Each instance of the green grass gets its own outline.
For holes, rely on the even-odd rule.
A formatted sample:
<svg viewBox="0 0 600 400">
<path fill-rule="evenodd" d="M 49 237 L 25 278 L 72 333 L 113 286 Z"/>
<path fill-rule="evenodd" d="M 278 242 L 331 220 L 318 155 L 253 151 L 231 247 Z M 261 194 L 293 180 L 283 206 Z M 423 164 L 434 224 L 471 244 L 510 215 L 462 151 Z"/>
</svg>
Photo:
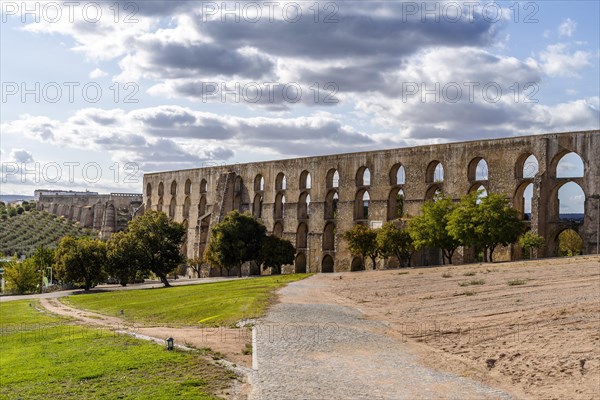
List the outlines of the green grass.
<svg viewBox="0 0 600 400">
<path fill-rule="evenodd" d="M 199 353 L 168 351 L 156 344 L 104 331 L 70 325 L 64 320 L 46 315 L 29 306 L 29 301 L 0 303 L 0 399 L 45 399 L 51 398 L 70 399 L 92 398 L 161 399 L 183 398 L 198 399 L 217 399 L 212 394 L 228 387 L 231 372 L 209 362 Z"/>
<path fill-rule="evenodd" d="M 132 322 L 154 325 L 181 326 L 232 326 L 242 318 L 254 318 L 262 315 L 272 300 L 272 292 L 290 282 L 305 278 L 308 274 L 295 274 L 293 275 L 281 275 L 177 287 L 76 295 L 63 299 L 64 302 L 76 307 L 108 315 L 115 315 Z M 123 315 L 119 315 L 121 310 L 125 311 Z"/>
</svg>

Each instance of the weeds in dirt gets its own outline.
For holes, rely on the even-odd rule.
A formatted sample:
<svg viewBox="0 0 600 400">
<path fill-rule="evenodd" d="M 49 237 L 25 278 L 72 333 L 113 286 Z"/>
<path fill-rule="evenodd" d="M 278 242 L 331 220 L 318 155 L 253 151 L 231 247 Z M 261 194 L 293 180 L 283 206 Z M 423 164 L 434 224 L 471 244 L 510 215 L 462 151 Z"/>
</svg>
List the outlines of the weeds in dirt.
<svg viewBox="0 0 600 400">
<path fill-rule="evenodd" d="M 515 279 L 513 280 L 509 280 L 507 283 L 508 286 L 514 286 L 523 285 L 527 283 L 527 280 L 521 279 Z"/>
<path fill-rule="evenodd" d="M 458 285 L 462 287 L 473 285 L 481 285 L 485 284 L 485 280 L 481 279 L 477 279 L 479 280 L 474 280 L 462 282 L 459 282 Z"/>
</svg>

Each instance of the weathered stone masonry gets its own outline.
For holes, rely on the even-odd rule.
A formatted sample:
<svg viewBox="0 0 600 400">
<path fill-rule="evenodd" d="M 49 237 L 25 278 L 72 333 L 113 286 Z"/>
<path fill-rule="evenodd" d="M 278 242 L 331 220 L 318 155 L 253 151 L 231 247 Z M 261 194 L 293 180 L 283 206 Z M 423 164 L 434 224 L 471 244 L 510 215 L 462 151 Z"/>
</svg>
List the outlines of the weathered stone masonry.
<svg viewBox="0 0 600 400">
<path fill-rule="evenodd" d="M 586 196 L 584 222 L 576 228 L 584 241 L 586 253 L 596 252 L 596 201 L 588 196 L 600 193 L 600 130 L 516 137 L 365 152 L 221 166 L 146 174 L 144 178 L 144 200 L 146 209 L 162 210 L 173 219 L 185 223 L 188 233 L 184 251 L 189 258 L 201 256 L 208 241 L 210 228 L 233 209 L 250 212 L 263 221 L 269 231 L 290 240 L 297 248 L 296 271 L 324 272 L 349 270 L 358 261 L 352 257 L 340 235 L 358 222 L 375 226 L 397 217 L 396 202 L 398 193 L 404 193 L 404 218 L 417 215 L 426 199 L 432 199 L 437 189 L 455 199 L 482 186 L 489 192 L 503 193 L 510 198 L 517 209 L 523 211 L 523 191 L 531 182 L 534 186 L 530 227 L 546 238 L 546 246 L 539 256 L 551 256 L 557 254 L 557 235 L 569 226 L 559 219 L 558 188 L 570 181 L 579 184 Z M 583 158 L 584 178 L 556 178 L 558 160 L 571 151 Z M 533 154 L 539 162 L 539 171 L 533 178 L 523 177 L 524 161 Z M 438 263 L 436 251 L 416 255 L 414 261 L 418 264 Z M 477 163 L 483 159 L 487 164 L 487 179 L 476 176 Z M 520 257 L 520 250 L 514 246 L 504 253 L 515 260 Z M 437 177 L 436 164 L 442 164 L 444 172 L 443 181 Z M 471 261 L 467 251 L 458 255 L 458 261 Z M 368 215 L 365 215 L 364 203 L 368 201 Z"/>
<path fill-rule="evenodd" d="M 105 194 L 50 195 L 42 194 L 37 204 L 37 209 L 59 215 L 79 223 L 82 227 L 94 229 L 100 231 L 101 238 L 108 238 L 112 233 L 123 230 L 127 227 L 128 222 L 142 206 L 143 197 L 139 194 L 119 193 Z"/>
</svg>

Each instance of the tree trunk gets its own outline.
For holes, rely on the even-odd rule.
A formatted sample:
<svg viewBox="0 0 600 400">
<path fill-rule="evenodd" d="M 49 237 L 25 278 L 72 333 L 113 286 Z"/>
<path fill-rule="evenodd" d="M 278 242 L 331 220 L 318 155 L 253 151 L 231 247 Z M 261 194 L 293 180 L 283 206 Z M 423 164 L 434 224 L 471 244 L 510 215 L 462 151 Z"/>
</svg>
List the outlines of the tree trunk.
<svg viewBox="0 0 600 400">
<path fill-rule="evenodd" d="M 490 246 L 489 261 L 492 262 L 493 262 L 493 253 L 496 247 L 497 246 L 492 246 L 491 248 Z"/>
<path fill-rule="evenodd" d="M 377 269 L 376 261 L 377 257 L 371 257 L 372 265 L 372 269 L 375 270 Z"/>
<path fill-rule="evenodd" d="M 161 281 L 164 285 L 164 287 L 171 287 L 171 286 L 166 277 L 164 274 L 160 274 L 162 275 L 158 275 Z"/>
<path fill-rule="evenodd" d="M 242 262 L 239 266 L 238 277 L 241 278 L 242 276 L 242 267 L 243 263 Z"/>
</svg>

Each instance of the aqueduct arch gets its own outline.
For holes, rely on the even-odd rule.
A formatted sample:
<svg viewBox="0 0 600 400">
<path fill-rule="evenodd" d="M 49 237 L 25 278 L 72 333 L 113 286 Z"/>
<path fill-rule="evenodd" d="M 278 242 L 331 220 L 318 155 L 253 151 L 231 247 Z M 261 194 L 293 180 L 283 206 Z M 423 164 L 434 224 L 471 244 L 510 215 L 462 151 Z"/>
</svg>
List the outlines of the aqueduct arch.
<svg viewBox="0 0 600 400">
<path fill-rule="evenodd" d="M 595 253 L 597 202 L 589 196 L 600 193 L 600 130 L 514 137 L 499 139 L 434 145 L 266 162 L 230 165 L 148 174 L 144 175 L 145 207 L 174 213 L 173 218 L 178 221 L 188 220 L 187 257 L 197 257 L 208 239 L 210 227 L 221 220 L 229 209 L 239 209 L 250 212 L 267 226 L 268 231 L 276 233 L 296 244 L 299 233 L 306 238 L 306 248 L 297 250 L 298 264 L 302 265 L 304 256 L 311 270 L 351 271 L 353 257 L 341 235 L 358 223 L 374 226 L 397 217 L 397 195 L 402 193 L 402 219 L 418 215 L 425 200 L 430 199 L 439 191 L 454 199 L 483 186 L 488 193 L 504 193 L 527 221 L 529 229 L 546 237 L 546 247 L 537 255 L 542 256 L 555 254 L 555 238 L 565 227 L 565 221 L 556 218 L 555 198 L 560 187 L 572 182 L 580 186 L 584 194 L 584 213 L 577 229 L 584 242 L 584 253 Z M 569 153 L 576 153 L 585 167 L 581 177 L 565 177 L 557 172 L 560 160 Z M 434 261 L 430 254 L 414 256 L 413 265 Z M 507 251 L 515 258 L 519 251 Z M 365 216 L 365 201 L 368 201 L 368 212 Z M 530 195 L 531 201 L 523 199 L 525 194 Z"/>
</svg>

